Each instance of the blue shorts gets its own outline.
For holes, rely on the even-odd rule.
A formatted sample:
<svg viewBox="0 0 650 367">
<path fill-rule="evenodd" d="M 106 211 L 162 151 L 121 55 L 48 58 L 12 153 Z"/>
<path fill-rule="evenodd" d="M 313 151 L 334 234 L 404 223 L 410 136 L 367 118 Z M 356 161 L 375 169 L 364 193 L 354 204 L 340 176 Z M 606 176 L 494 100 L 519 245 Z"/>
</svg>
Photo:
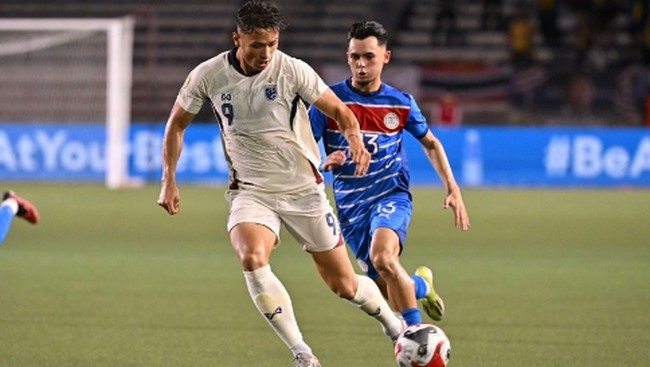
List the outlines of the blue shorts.
<svg viewBox="0 0 650 367">
<path fill-rule="evenodd" d="M 376 229 L 381 227 L 391 229 L 399 236 L 401 254 L 405 241 L 412 214 L 412 203 L 408 194 L 404 193 L 400 193 L 387 196 L 376 202 L 370 209 L 367 218 L 358 224 L 347 226 L 341 228 L 344 238 L 350 248 L 354 254 L 362 270 L 371 278 L 376 279 L 379 275 L 370 260 L 370 248 L 373 235 Z"/>
</svg>

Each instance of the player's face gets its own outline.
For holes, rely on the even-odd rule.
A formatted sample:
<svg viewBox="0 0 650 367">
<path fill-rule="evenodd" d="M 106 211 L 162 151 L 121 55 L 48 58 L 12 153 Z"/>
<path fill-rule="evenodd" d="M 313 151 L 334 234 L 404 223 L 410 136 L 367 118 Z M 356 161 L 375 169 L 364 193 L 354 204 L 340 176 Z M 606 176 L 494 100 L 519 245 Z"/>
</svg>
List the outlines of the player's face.
<svg viewBox="0 0 650 367">
<path fill-rule="evenodd" d="M 271 28 L 269 29 L 257 29 L 251 33 L 233 32 L 233 41 L 238 48 L 237 53 L 237 58 L 243 71 L 248 75 L 252 75 L 260 72 L 268 67 L 275 51 L 277 50 L 279 39 L 279 31 Z"/>
<path fill-rule="evenodd" d="M 386 46 L 380 46 L 376 37 L 372 36 L 362 40 L 353 38 L 349 41 L 349 45 L 347 55 L 348 64 L 351 70 L 353 86 L 358 89 L 369 92 L 379 90 L 381 83 L 381 75 L 384 65 L 389 62 L 391 54 L 386 48 Z"/>
</svg>

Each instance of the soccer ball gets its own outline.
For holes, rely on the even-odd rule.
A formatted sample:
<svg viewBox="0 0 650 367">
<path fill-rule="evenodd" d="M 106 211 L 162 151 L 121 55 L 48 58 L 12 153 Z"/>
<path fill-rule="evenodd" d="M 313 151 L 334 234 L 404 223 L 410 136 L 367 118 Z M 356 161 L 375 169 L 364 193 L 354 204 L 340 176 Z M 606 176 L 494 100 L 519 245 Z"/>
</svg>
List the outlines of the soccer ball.
<svg viewBox="0 0 650 367">
<path fill-rule="evenodd" d="M 403 367 L 444 367 L 448 364 L 451 354 L 451 347 L 450 342 L 443 330 L 433 324 L 425 323 L 421 323 L 412 325 L 406 328 L 396 341 L 394 348 L 395 355 L 398 366 Z"/>
</svg>

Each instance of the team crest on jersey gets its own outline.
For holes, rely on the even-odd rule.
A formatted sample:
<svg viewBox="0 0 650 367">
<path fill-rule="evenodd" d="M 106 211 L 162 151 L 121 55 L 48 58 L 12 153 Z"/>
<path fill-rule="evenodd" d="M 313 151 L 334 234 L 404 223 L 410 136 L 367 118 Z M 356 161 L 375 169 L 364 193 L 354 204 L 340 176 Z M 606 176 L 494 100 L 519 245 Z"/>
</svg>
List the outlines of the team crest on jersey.
<svg viewBox="0 0 650 367">
<path fill-rule="evenodd" d="M 273 101 L 277 98 L 278 94 L 277 89 L 277 85 L 273 84 L 271 84 L 265 86 L 265 97 L 269 102 Z"/>
<path fill-rule="evenodd" d="M 399 125 L 399 118 L 397 114 L 393 112 L 389 112 L 391 113 L 386 114 L 383 121 L 385 126 L 390 129 L 394 129 L 398 127 Z"/>
</svg>

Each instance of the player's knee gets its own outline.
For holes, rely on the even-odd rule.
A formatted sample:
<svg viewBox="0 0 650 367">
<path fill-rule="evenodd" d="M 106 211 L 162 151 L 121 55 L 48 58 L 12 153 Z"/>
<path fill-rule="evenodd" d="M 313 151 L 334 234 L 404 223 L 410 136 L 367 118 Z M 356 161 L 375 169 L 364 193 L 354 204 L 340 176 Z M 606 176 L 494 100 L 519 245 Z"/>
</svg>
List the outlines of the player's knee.
<svg viewBox="0 0 650 367">
<path fill-rule="evenodd" d="M 353 299 L 356 293 L 356 289 L 353 287 L 347 287 L 340 289 L 335 292 L 340 298 L 344 299 L 349 300 Z"/>
<path fill-rule="evenodd" d="M 374 263 L 373 261 L 373 265 L 379 274 L 382 278 L 389 282 L 393 279 L 399 278 L 400 274 L 400 270 L 401 266 L 398 259 L 391 257 L 385 256 L 387 257 L 378 257 Z"/>
<path fill-rule="evenodd" d="M 244 252 L 240 252 L 238 253 L 240 261 L 242 268 L 246 271 L 252 271 L 267 265 L 269 263 L 269 259 L 267 255 L 264 251 L 248 251 Z"/>
<path fill-rule="evenodd" d="M 393 278 L 398 276 L 399 272 L 399 261 L 393 256 L 389 254 L 383 253 L 372 255 L 371 260 L 375 268 L 382 278 L 387 279 Z"/>
<path fill-rule="evenodd" d="M 339 297 L 345 299 L 350 300 L 354 298 L 356 294 L 356 283 L 354 279 L 341 279 L 337 281 L 328 284 L 331 290 Z"/>
</svg>

